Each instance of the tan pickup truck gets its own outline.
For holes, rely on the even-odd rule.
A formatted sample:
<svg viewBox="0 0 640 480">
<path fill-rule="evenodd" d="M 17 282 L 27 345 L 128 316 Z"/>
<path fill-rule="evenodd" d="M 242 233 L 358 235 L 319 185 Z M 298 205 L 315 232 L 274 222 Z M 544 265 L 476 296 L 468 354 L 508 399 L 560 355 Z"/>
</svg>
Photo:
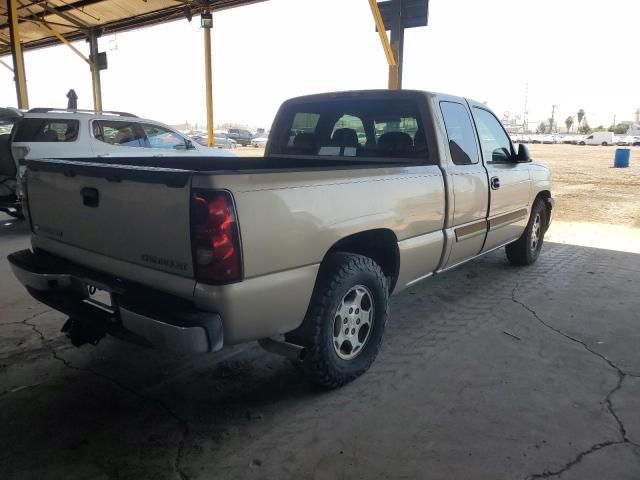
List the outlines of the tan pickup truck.
<svg viewBox="0 0 640 480">
<path fill-rule="evenodd" d="M 508 259 L 516 265 L 531 265 L 539 255 L 553 212 L 549 169 L 531 160 L 524 144 L 516 151 L 498 119 L 485 105 L 455 96 L 415 91 L 358 91 L 298 97 L 282 104 L 270 134 L 265 157 L 241 158 L 157 158 L 33 160 L 27 162 L 25 211 L 32 229 L 32 249 L 16 252 L 8 257 L 16 276 L 36 299 L 70 316 L 63 328 L 75 345 L 98 342 L 106 333 L 145 345 L 185 352 L 212 352 L 233 344 L 257 340 L 268 350 L 296 358 L 315 383 L 337 388 L 366 371 L 379 352 L 389 312 L 389 297 L 419 281 L 505 245 Z"/>
</svg>

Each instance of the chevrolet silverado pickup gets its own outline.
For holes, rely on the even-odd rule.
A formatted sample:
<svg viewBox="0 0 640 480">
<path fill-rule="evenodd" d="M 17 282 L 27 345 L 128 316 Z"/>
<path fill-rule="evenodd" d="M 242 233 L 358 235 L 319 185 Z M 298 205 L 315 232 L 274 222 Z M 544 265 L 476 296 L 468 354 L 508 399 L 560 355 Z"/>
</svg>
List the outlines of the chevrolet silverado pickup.
<svg viewBox="0 0 640 480">
<path fill-rule="evenodd" d="M 185 352 L 213 352 L 226 346 L 256 340 L 269 351 L 295 358 L 315 383 L 330 388 L 340 386 L 366 372 L 379 351 L 389 313 L 389 296 L 497 248 L 506 247 L 507 260 L 516 265 L 530 265 L 538 258 L 553 211 L 549 169 L 532 161 L 524 144 L 517 151 L 496 116 L 482 103 L 444 94 L 406 91 L 357 91 L 306 96 L 285 101 L 274 120 L 264 157 L 243 158 L 168 156 L 157 158 L 28 159 L 23 184 L 25 195 L 24 210 L 31 227 L 31 248 L 8 256 L 13 272 L 34 298 L 68 315 L 63 328 L 74 344 L 95 343 L 108 334 L 147 346 Z"/>
</svg>

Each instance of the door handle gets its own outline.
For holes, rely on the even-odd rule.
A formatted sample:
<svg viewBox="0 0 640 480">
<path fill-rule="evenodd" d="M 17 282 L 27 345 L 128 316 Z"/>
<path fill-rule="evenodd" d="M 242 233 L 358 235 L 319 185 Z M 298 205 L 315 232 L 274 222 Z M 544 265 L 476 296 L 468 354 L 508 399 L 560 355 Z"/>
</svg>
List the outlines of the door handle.
<svg viewBox="0 0 640 480">
<path fill-rule="evenodd" d="M 491 189 L 496 190 L 500 188 L 500 181 L 499 177 L 492 177 L 491 180 Z"/>
<path fill-rule="evenodd" d="M 80 192 L 83 199 L 83 205 L 90 207 L 97 207 L 99 203 L 99 192 L 96 188 L 88 187 L 83 187 Z"/>
</svg>

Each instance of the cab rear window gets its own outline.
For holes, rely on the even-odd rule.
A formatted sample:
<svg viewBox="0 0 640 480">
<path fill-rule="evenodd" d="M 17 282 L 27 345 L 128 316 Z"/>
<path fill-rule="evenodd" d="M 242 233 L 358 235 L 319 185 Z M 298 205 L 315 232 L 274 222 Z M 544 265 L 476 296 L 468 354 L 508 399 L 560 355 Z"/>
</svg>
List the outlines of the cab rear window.
<svg viewBox="0 0 640 480">
<path fill-rule="evenodd" d="M 77 140 L 79 128 L 79 121 L 70 119 L 49 119 L 23 118 L 18 123 L 15 128 L 14 142 L 72 142 Z"/>
<path fill-rule="evenodd" d="M 409 99 L 400 99 L 368 98 L 353 98 L 292 103 L 284 107 L 275 133 L 272 138 L 270 155 L 304 155 L 320 157 L 367 157 L 427 160 L 428 154 L 424 128 L 417 101 Z"/>
</svg>

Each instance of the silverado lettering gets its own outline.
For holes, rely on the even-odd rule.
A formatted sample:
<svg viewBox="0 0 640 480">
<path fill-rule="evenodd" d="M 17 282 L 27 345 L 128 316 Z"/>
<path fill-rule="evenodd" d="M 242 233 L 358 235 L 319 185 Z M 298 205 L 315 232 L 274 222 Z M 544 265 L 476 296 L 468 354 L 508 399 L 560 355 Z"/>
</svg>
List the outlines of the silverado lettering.
<svg viewBox="0 0 640 480">
<path fill-rule="evenodd" d="M 164 266 L 170 268 L 186 271 L 188 268 L 188 264 L 186 263 L 173 260 L 149 254 L 142 254 L 141 257 L 144 262 L 152 263 L 158 265 Z"/>
</svg>

